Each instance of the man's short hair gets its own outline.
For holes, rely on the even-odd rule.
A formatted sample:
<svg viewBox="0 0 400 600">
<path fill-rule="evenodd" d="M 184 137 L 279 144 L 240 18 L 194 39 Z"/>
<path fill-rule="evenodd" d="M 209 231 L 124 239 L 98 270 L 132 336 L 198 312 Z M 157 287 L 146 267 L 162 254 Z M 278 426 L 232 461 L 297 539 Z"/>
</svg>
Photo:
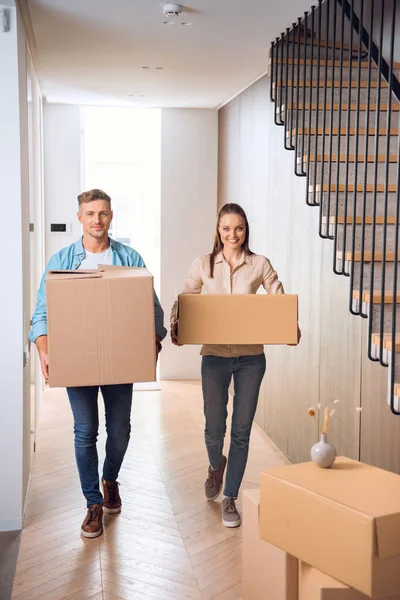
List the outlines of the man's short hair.
<svg viewBox="0 0 400 600">
<path fill-rule="evenodd" d="M 84 203 L 89 203 L 96 200 L 105 200 L 111 204 L 111 197 L 103 191 L 99 189 L 94 189 L 89 191 L 81 193 L 78 197 L 78 202 L 80 207 Z"/>
</svg>

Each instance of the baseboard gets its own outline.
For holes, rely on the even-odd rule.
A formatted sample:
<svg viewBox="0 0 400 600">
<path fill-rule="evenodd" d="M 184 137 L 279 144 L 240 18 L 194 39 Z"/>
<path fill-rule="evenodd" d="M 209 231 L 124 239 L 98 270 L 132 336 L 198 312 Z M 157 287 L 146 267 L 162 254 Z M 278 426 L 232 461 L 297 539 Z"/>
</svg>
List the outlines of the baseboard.
<svg viewBox="0 0 400 600">
<path fill-rule="evenodd" d="M 22 518 L 18 519 L 0 520 L 0 531 L 21 531 L 22 529 Z"/>
<path fill-rule="evenodd" d="M 157 391 L 161 389 L 160 384 L 157 380 L 156 382 L 147 382 L 135 383 L 133 389 L 135 391 Z"/>
</svg>

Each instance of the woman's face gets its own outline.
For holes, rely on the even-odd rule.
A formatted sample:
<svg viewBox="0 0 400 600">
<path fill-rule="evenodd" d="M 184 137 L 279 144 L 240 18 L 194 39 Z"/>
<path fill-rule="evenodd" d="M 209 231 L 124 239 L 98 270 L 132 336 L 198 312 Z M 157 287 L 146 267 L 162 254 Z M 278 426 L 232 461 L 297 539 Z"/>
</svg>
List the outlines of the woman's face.
<svg viewBox="0 0 400 600">
<path fill-rule="evenodd" d="M 244 218 L 239 215 L 235 214 L 227 214 L 222 216 L 219 222 L 218 229 L 224 248 L 239 249 L 245 241 L 246 229 Z"/>
</svg>

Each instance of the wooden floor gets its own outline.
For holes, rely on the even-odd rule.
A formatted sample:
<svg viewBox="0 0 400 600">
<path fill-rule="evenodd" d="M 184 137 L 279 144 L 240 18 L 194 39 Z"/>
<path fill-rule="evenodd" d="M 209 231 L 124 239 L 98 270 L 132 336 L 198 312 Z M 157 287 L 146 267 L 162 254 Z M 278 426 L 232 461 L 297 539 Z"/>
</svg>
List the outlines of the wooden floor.
<svg viewBox="0 0 400 600">
<path fill-rule="evenodd" d="M 135 392 L 132 419 L 132 438 L 120 476 L 123 511 L 119 516 L 105 515 L 105 530 L 102 536 L 94 540 L 81 539 L 80 526 L 86 511 L 85 502 L 81 494 L 74 458 L 71 414 L 65 390 L 52 390 L 45 393 L 30 490 L 13 591 L 12 600 L 119 600 L 238 600 L 241 596 L 241 528 L 228 529 L 221 525 L 220 501 L 210 503 L 205 500 L 203 489 L 207 468 L 207 460 L 203 440 L 203 423 L 201 389 L 198 381 L 162 382 L 162 392 Z M 253 432 L 248 466 L 243 487 L 257 487 L 261 470 L 287 461 L 256 425 Z M 104 457 L 104 429 L 102 420 L 99 444 L 100 458 Z"/>
</svg>

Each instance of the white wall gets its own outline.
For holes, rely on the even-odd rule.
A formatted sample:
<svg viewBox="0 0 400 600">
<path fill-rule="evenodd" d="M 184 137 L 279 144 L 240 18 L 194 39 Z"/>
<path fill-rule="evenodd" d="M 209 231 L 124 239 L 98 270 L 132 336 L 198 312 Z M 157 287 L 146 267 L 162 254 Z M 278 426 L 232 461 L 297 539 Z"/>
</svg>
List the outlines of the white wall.
<svg viewBox="0 0 400 600">
<path fill-rule="evenodd" d="M 217 206 L 218 125 L 217 111 L 189 109 L 163 109 L 162 114 L 161 191 L 161 300 L 165 313 L 167 329 L 169 322 L 169 314 L 177 293 L 182 289 L 185 278 L 193 260 L 199 255 L 209 253 L 212 248 Z M 199 347 L 192 346 L 177 348 L 166 342 L 161 357 L 161 379 L 200 379 L 200 366 Z"/>
<path fill-rule="evenodd" d="M 26 76 L 25 34 L 15 9 L 10 8 L 10 32 L 0 34 L 0 90 L 0 194 L 3 199 L 3 210 L 5 214 L 2 241 L 7 254 L 0 269 L 4 284 L 0 298 L 0 312 L 2 316 L 2 343 L 0 349 L 1 376 L 0 381 L 0 452 L 2 472 L 2 481 L 6 484 L 7 492 L 0 495 L 0 530 L 20 529 L 22 525 L 22 515 L 30 468 L 30 374 L 29 363 L 23 369 L 23 356 L 26 349 L 30 310 L 29 301 L 29 195 Z"/>
<path fill-rule="evenodd" d="M 80 107 L 76 106 L 49 104 L 44 106 L 44 137 L 45 201 L 46 261 L 54 253 L 76 241 L 81 236 L 81 228 L 76 216 L 77 210 L 77 196 L 82 192 L 81 123 Z M 50 223 L 66 223 L 69 229 L 68 233 L 50 233 Z"/>
</svg>

